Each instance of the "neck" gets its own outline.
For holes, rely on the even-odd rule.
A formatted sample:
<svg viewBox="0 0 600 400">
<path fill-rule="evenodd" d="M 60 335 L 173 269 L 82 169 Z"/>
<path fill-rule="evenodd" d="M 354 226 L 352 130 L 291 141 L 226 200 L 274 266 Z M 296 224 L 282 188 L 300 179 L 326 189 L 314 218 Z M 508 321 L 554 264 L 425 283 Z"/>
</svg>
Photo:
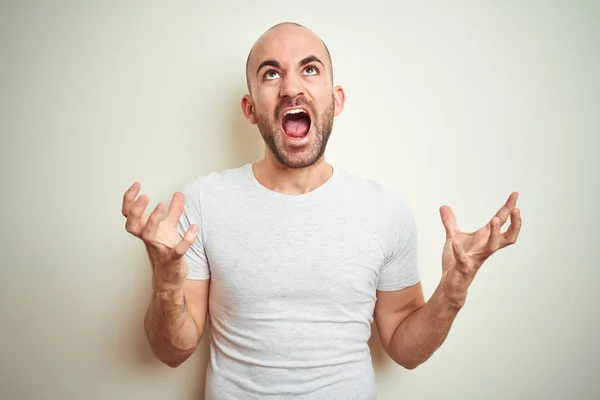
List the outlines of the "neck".
<svg viewBox="0 0 600 400">
<path fill-rule="evenodd" d="M 271 190 L 285 194 L 294 195 L 304 194 L 313 191 L 325 183 L 332 175 L 333 167 L 325 161 L 324 157 L 311 166 L 304 168 L 289 168 L 268 157 L 266 157 L 253 165 L 253 171 L 256 178 L 262 185 Z"/>
</svg>

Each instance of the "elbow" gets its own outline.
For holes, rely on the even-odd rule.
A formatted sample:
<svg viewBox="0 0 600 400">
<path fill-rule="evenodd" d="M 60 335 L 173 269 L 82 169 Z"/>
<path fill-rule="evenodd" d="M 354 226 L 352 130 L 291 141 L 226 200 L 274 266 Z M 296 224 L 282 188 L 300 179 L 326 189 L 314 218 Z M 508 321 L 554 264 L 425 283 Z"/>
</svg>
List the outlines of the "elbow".
<svg viewBox="0 0 600 400">
<path fill-rule="evenodd" d="M 402 362 L 398 362 L 399 365 L 408 370 L 413 370 L 423 364 L 428 360 L 429 360 L 432 355 L 433 354 L 427 354 L 425 355 L 421 355 L 414 358 L 406 359 L 402 360 Z"/>
<path fill-rule="evenodd" d="M 403 358 L 399 359 L 397 358 L 393 360 L 399 365 L 407 370 L 413 370 L 420 366 L 420 365 L 424 363 L 425 360 L 413 359 L 407 358 Z"/>
<path fill-rule="evenodd" d="M 406 355 L 407 354 L 401 355 L 393 353 L 395 352 L 390 351 L 389 347 L 384 347 L 389 357 L 398 365 L 408 370 L 413 370 L 422 364 L 425 360 L 420 359 L 411 357 Z"/>
<path fill-rule="evenodd" d="M 171 368 L 177 368 L 183 364 L 193 353 L 195 349 L 191 349 L 184 351 L 175 351 L 172 349 L 167 350 L 163 348 L 157 347 L 151 345 L 151 349 L 154 356 L 158 361 Z"/>
<path fill-rule="evenodd" d="M 169 367 L 174 369 L 177 368 L 184 363 L 185 359 L 182 359 L 178 360 L 161 360 L 163 363 Z"/>
<path fill-rule="evenodd" d="M 168 357 L 164 356 L 160 357 L 156 355 L 159 360 L 160 361 L 164 364 L 173 369 L 177 368 L 183 364 L 191 355 L 191 351 L 189 353 L 177 355 L 178 356 L 169 355 Z"/>
<path fill-rule="evenodd" d="M 413 370 L 422 364 L 419 362 L 412 362 L 406 361 L 408 362 L 399 363 L 399 365 L 408 370 Z"/>
</svg>

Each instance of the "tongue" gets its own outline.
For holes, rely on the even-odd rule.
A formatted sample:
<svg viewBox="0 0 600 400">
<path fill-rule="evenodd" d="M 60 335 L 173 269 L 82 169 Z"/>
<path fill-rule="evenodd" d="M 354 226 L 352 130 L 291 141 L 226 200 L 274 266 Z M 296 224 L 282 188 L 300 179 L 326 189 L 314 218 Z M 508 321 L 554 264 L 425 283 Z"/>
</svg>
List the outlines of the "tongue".
<svg viewBox="0 0 600 400">
<path fill-rule="evenodd" d="M 283 128 L 286 134 L 295 138 L 299 138 L 304 137 L 307 133 L 309 129 L 309 124 L 308 120 L 304 118 L 301 118 L 297 120 L 288 119 L 283 121 Z"/>
</svg>

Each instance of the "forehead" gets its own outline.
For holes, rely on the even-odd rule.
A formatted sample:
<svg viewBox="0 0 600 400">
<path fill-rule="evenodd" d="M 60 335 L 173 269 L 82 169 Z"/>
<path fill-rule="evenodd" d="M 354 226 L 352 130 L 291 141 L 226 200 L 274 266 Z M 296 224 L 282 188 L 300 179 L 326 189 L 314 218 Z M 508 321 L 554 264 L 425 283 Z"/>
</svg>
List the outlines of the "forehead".
<svg viewBox="0 0 600 400">
<path fill-rule="evenodd" d="M 293 26 L 282 26 L 267 32 L 260 37 L 254 46 L 249 62 L 250 73 L 256 72 L 256 68 L 263 60 L 272 59 L 277 61 L 284 65 L 287 63 L 295 63 L 311 55 L 315 55 L 325 63 L 327 58 L 325 46 L 317 36 L 306 28 Z"/>
</svg>

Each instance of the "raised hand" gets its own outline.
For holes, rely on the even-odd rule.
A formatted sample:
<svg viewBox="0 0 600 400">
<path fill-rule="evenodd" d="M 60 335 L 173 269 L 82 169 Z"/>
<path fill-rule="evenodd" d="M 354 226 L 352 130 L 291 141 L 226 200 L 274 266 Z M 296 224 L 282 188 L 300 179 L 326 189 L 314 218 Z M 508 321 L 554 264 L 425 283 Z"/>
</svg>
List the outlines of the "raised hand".
<svg viewBox="0 0 600 400">
<path fill-rule="evenodd" d="M 504 204 L 485 226 L 474 232 L 466 233 L 458 229 L 455 215 L 449 206 L 440 207 L 440 214 L 446 233 L 446 239 L 442 254 L 442 266 L 443 270 L 442 283 L 444 294 L 450 301 L 461 307 L 464 303 L 468 289 L 476 274 L 486 260 L 497 251 L 516 242 L 522 225 L 520 210 L 515 208 L 518 196 L 518 192 L 513 192 Z M 501 228 L 506 222 L 510 215 L 510 225 L 505 232 L 501 234 Z"/>
<path fill-rule="evenodd" d="M 166 218 L 162 221 L 165 211 L 164 203 L 159 203 L 149 215 L 144 213 L 149 200 L 147 196 L 141 195 L 136 199 L 141 187 L 136 181 L 125 193 L 123 197 L 122 213 L 126 220 L 125 226 L 127 231 L 144 242 L 152 267 L 154 287 L 159 291 L 176 291 L 182 288 L 187 276 L 188 267 L 183 257 L 194 241 L 198 233 L 198 227 L 192 224 L 182 238 L 177 229 L 177 223 L 183 211 L 184 201 L 184 195 L 178 191 L 173 195 Z"/>
</svg>

